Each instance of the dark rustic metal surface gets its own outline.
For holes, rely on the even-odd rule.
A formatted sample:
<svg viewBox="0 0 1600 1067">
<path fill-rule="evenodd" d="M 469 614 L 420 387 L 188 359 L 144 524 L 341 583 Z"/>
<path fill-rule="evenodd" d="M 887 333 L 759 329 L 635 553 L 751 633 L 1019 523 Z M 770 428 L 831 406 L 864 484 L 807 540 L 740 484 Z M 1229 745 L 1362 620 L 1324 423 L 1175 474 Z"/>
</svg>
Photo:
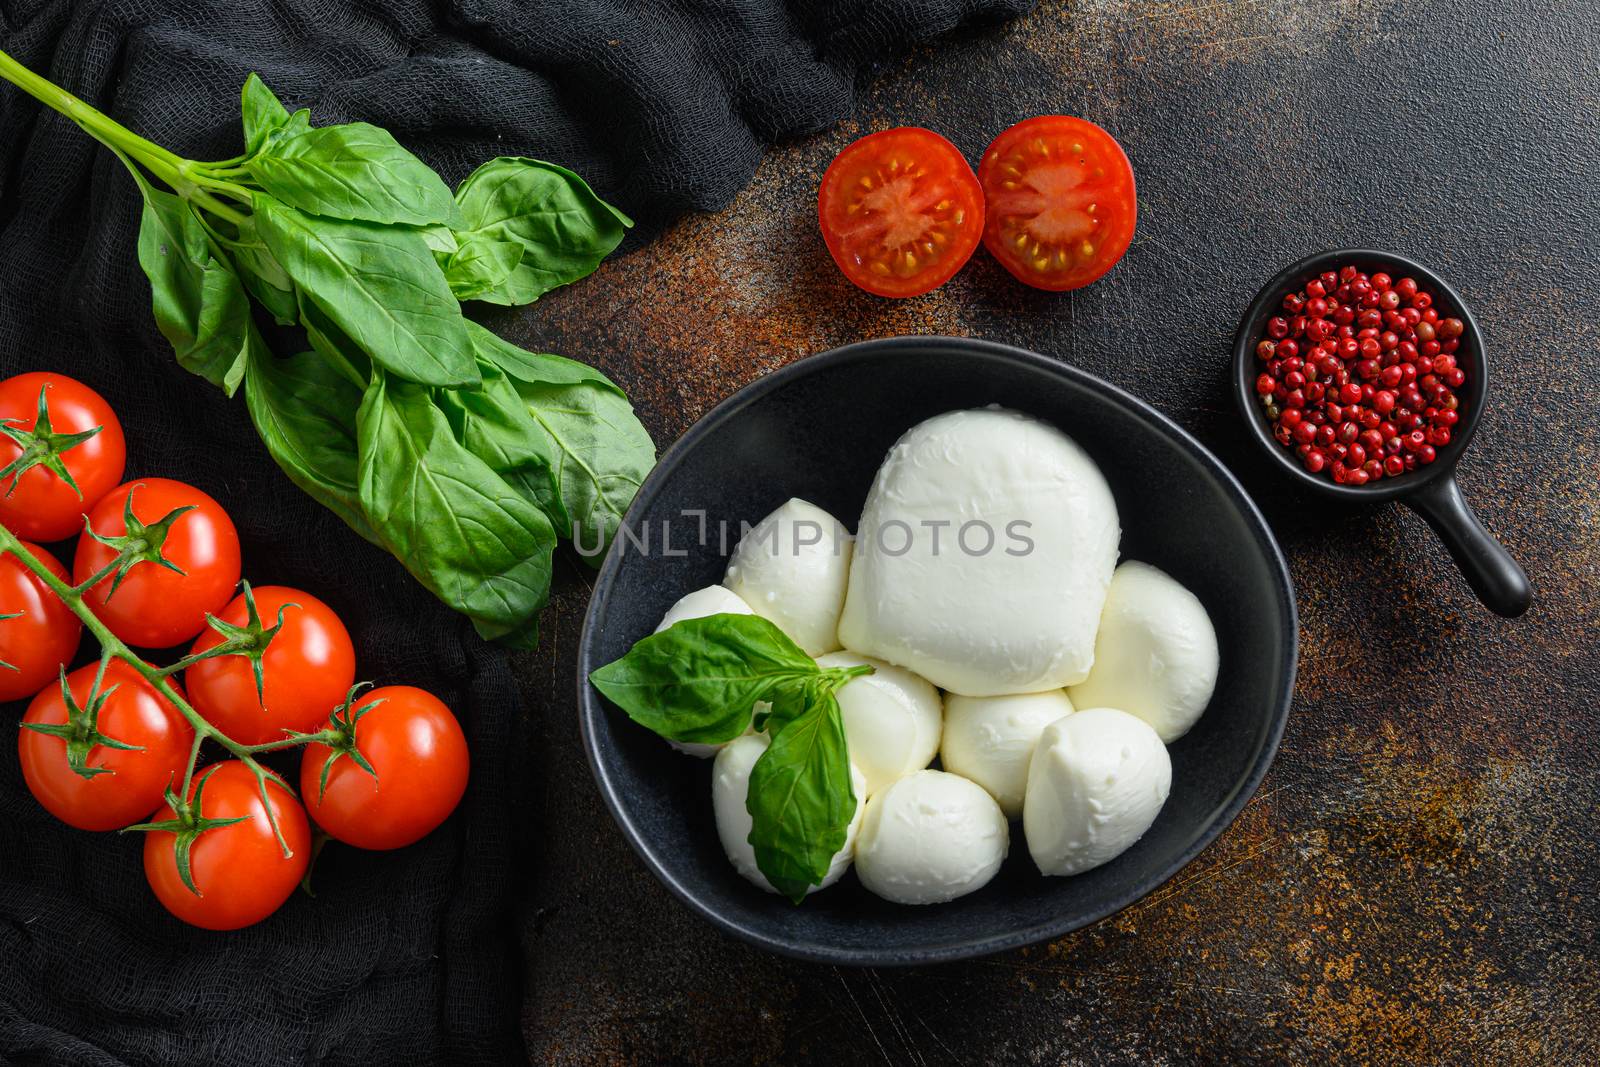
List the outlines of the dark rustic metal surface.
<svg viewBox="0 0 1600 1067">
<path fill-rule="evenodd" d="M 1600 20 L 1589 0 L 1238 0 L 1048 2 L 1026 20 L 911 56 L 873 83 L 857 123 L 775 151 L 728 211 L 690 220 L 504 327 L 523 341 L 599 364 L 627 385 L 663 446 L 725 394 L 776 366 L 849 340 L 909 333 L 971 334 L 1048 352 L 1136 392 L 1194 432 L 1243 478 L 1281 538 L 1299 586 L 1303 648 L 1295 711 L 1274 770 L 1235 826 L 1174 881 L 1125 913 L 1057 943 L 987 960 L 915 971 L 841 971 L 772 958 L 713 932 L 654 883 L 605 814 L 578 745 L 573 696 L 574 645 L 587 590 L 581 568 L 564 567 L 543 650 L 521 662 L 537 721 L 531 767 L 542 795 L 540 863 L 522 933 L 529 965 L 524 1025 L 536 1062 L 1113 1063 L 1308 1061 L 1593 1063 L 1600 1059 L 1600 746 L 1600 480 L 1595 425 L 1600 412 L 1600 178 Z M 1364 244 L 1409 252 L 1447 275 L 1475 307 L 1497 361 L 1492 406 L 1459 476 L 1485 522 L 1524 563 L 1537 590 L 1534 610 L 1513 623 L 1479 607 L 1421 521 L 1396 507 L 1343 511 L 1305 496 L 1251 454 L 1226 391 L 1228 340 L 1244 303 L 1279 264 L 1322 247 Z M 1032 293 L 981 253 L 956 280 L 924 299 L 888 303 L 850 289 L 830 262 L 815 231 L 814 188 L 832 154 L 859 133 L 896 124 L 924 124 L 948 134 L 973 160 L 1005 124 L 1038 112 L 1081 113 L 1109 127 L 1128 149 L 1140 182 L 1140 231 L 1126 260 L 1102 282 L 1070 296 Z"/>
</svg>

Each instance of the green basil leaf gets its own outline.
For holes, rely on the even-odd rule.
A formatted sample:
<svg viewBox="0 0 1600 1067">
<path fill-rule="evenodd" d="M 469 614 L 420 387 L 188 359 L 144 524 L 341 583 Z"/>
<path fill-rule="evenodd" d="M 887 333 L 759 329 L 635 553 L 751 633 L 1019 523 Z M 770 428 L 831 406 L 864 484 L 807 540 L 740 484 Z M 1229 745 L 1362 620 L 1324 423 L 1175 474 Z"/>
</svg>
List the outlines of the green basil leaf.
<svg viewBox="0 0 1600 1067">
<path fill-rule="evenodd" d="M 820 884 L 830 868 L 834 855 L 843 847 L 856 806 L 841 710 L 832 689 L 825 685 L 806 686 L 809 699 L 805 711 L 784 724 L 752 769 L 745 803 L 753 821 L 748 843 L 753 846 L 758 867 L 772 886 L 799 904 L 809 887 Z"/>
<path fill-rule="evenodd" d="M 514 379 L 531 384 L 567 385 L 589 382 L 625 397 L 624 391 L 600 371 L 586 364 L 559 355 L 529 352 L 501 338 L 489 329 L 469 320 L 467 328 L 479 360 L 492 364 Z"/>
<path fill-rule="evenodd" d="M 243 164 L 254 179 L 278 200 L 309 214 L 340 219 L 422 226 L 437 224 L 459 226 L 463 219 L 448 187 L 434 171 L 401 146 L 386 129 L 360 122 L 293 131 L 281 130 Z"/>
<path fill-rule="evenodd" d="M 535 503 L 549 518 L 559 537 L 565 512 L 561 508 L 554 470 L 538 444 L 544 435 L 511 382 L 495 365 L 480 360 L 481 388 L 476 390 L 439 390 L 435 400 L 462 446 L 485 462 L 523 497 Z"/>
<path fill-rule="evenodd" d="M 515 492 L 480 459 L 458 444 L 443 413 L 435 406 L 427 389 L 394 380 L 376 371 L 357 414 L 359 491 L 363 509 L 380 542 L 447 605 L 490 626 L 520 627 L 532 621 L 547 600 L 555 536 L 545 513 Z"/>
<path fill-rule="evenodd" d="M 414 229 L 311 217 L 262 195 L 255 198 L 257 227 L 268 249 L 301 291 L 379 365 L 403 379 L 438 386 L 476 385 L 479 381 L 472 347 L 458 305 L 422 238 Z"/>
<path fill-rule="evenodd" d="M 655 461 L 655 446 L 624 395 L 586 381 L 571 385 L 548 385 L 516 381 L 515 389 L 533 420 L 527 447 L 544 456 L 554 475 L 560 514 L 554 516 L 563 537 L 572 538 L 588 561 L 597 564 L 612 541 L 630 504 Z"/>
<path fill-rule="evenodd" d="M 280 325 L 293 325 L 297 320 L 299 309 L 293 282 L 259 237 L 253 217 L 246 217 L 239 227 L 237 239 L 224 242 L 246 288 Z"/>
<path fill-rule="evenodd" d="M 231 265 L 215 256 L 208 234 L 185 199 L 143 185 L 144 202 L 138 244 L 138 260 L 152 287 L 152 312 L 161 332 L 171 342 L 180 365 L 232 394 L 243 375 L 252 325 L 249 299 Z"/>
<path fill-rule="evenodd" d="M 418 227 L 418 231 L 427 245 L 436 255 L 436 261 L 441 254 L 446 259 L 460 247 L 453 232 L 448 227 L 440 225 Z"/>
<path fill-rule="evenodd" d="M 288 125 L 291 117 L 288 111 L 257 74 L 253 72 L 246 79 L 241 92 L 241 109 L 246 152 L 252 155 L 261 149 L 268 135 Z"/>
<path fill-rule="evenodd" d="M 482 165 L 459 186 L 456 195 L 464 221 L 455 227 L 459 240 L 478 237 L 521 243 L 525 250 L 519 264 L 503 283 L 476 296 L 479 300 L 508 305 L 528 304 L 550 290 L 588 275 L 620 242 L 632 222 L 628 217 L 599 198 L 579 176 L 564 168 L 533 159 L 503 156 Z"/>
<path fill-rule="evenodd" d="M 480 237 L 474 237 L 464 241 L 456 251 L 443 259 L 440 264 L 452 291 L 459 301 L 471 299 L 504 283 L 519 264 L 524 251 L 520 244 Z M 435 252 L 436 261 L 441 253 Z"/>
<path fill-rule="evenodd" d="M 818 666 L 775 625 L 759 616 L 721 614 L 683 621 L 637 642 L 625 656 L 592 672 L 590 680 L 600 692 L 641 725 L 670 740 L 713 744 L 729 741 L 743 733 L 751 723 L 755 703 L 782 689 L 796 689 L 819 674 Z"/>
<path fill-rule="evenodd" d="M 359 498 L 355 414 L 362 399 L 362 391 L 315 353 L 308 352 L 278 360 L 262 346 L 253 348 L 245 384 L 246 404 L 251 418 L 270 455 L 293 483 L 335 513 L 358 533 L 376 543 L 378 539 L 365 519 Z"/>
<path fill-rule="evenodd" d="M 496 642 L 504 647 L 514 651 L 537 651 L 539 636 L 538 619 L 534 618 L 519 626 L 504 626 L 487 624 L 477 618 L 472 620 L 475 630 L 483 640 Z"/>
<path fill-rule="evenodd" d="M 301 294 L 296 294 L 298 320 L 304 329 L 312 349 L 334 368 L 344 368 L 341 376 L 347 380 L 354 378 L 371 381 L 371 362 L 365 352 L 314 303 Z"/>
</svg>

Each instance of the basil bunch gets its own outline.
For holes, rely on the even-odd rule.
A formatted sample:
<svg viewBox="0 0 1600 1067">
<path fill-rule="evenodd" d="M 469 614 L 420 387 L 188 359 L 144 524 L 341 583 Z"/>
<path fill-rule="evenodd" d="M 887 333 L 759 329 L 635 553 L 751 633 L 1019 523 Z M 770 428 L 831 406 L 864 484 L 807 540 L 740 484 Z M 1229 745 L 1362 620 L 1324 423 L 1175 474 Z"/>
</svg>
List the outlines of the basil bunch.
<svg viewBox="0 0 1600 1067">
<path fill-rule="evenodd" d="M 759 869 L 773 886 L 798 904 L 810 886 L 819 885 L 845 840 L 857 806 L 837 690 L 855 677 L 872 673 L 871 666 L 821 668 L 770 621 L 754 615 L 721 614 L 683 621 L 636 643 L 625 656 L 593 672 L 589 678 L 598 690 L 641 725 L 672 741 L 717 744 L 733 740 L 752 727 L 769 732 L 771 742 L 750 773 L 746 804 L 753 821 L 750 837 Z M 770 702 L 770 711 L 755 712 L 756 702 Z"/>
<path fill-rule="evenodd" d="M 470 617 L 481 635 L 525 647 L 535 643 L 558 537 L 575 538 L 597 559 L 656 456 L 622 389 L 598 371 L 560 357 L 523 351 L 462 316 L 461 300 L 518 305 L 586 275 L 619 243 L 631 222 L 568 170 L 529 158 L 498 158 L 483 165 L 452 192 L 442 179 L 382 129 L 362 122 L 314 128 L 305 109 L 291 113 L 253 73 L 242 88 L 243 155 L 213 164 L 186 160 L 126 129 L 0 53 L 0 75 L 69 117 L 118 155 L 137 181 L 144 200 L 137 257 L 151 284 L 153 315 L 181 365 L 233 395 L 242 384 L 250 416 L 270 454 L 292 480 L 369 540 L 389 551 L 446 604 Z M 280 359 L 271 352 L 257 324 L 252 301 L 281 325 L 302 328 L 307 350 Z"/>
</svg>

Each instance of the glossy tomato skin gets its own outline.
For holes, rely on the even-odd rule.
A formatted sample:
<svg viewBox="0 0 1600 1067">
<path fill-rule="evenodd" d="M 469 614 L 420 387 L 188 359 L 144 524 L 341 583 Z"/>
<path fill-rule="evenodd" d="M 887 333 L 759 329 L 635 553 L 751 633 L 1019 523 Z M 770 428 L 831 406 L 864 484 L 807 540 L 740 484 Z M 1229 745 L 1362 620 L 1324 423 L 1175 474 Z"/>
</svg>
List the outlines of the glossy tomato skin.
<svg viewBox="0 0 1600 1067">
<path fill-rule="evenodd" d="M 190 796 L 204 779 L 200 816 L 210 819 L 245 817 L 244 821 L 203 831 L 193 842 L 190 868 L 199 896 L 184 885 L 177 868 L 174 834 L 164 831 L 146 832 L 143 858 L 147 880 L 159 901 L 176 917 L 194 926 L 219 931 L 243 928 L 267 918 L 287 900 L 305 874 L 310 857 L 310 830 L 304 809 L 288 790 L 269 778 L 267 788 L 273 812 L 292 855 L 285 857 L 274 832 L 254 777 L 243 763 L 229 759 L 196 772 Z M 175 817 L 170 806 L 164 805 L 151 821 L 163 821 Z"/>
<path fill-rule="evenodd" d="M 447 706 L 426 691 L 408 686 L 391 686 L 369 692 L 357 702 L 356 709 L 373 706 L 356 724 L 356 746 L 376 771 L 376 780 L 345 754 L 333 763 L 325 792 L 318 795 L 323 767 L 333 750 L 317 742 L 306 746 L 301 767 L 301 794 L 313 819 L 333 838 L 366 849 L 392 849 L 413 843 L 441 824 L 456 807 L 465 790 L 469 767 L 468 747 L 458 722 Z"/>
<path fill-rule="evenodd" d="M 229 655 L 201 661 L 186 669 L 185 680 L 192 705 L 213 725 L 240 744 L 255 745 L 284 739 L 285 730 L 307 732 L 317 729 L 345 699 L 355 676 L 355 654 L 348 630 L 329 606 L 306 592 L 282 586 L 262 586 L 252 590 L 262 626 L 271 628 L 283 608 L 283 627 L 271 640 L 262 658 L 264 705 L 258 700 L 252 663 L 245 656 Z M 243 593 L 216 614 L 224 621 L 243 627 L 249 617 Z M 223 641 L 222 634 L 208 626 L 194 642 L 191 655 L 213 647 Z"/>
<path fill-rule="evenodd" d="M 114 740 L 141 747 L 140 752 L 97 746 L 87 756 L 87 764 L 113 772 L 83 779 L 69 767 L 65 740 L 26 729 L 19 729 L 19 755 L 25 781 L 38 802 L 61 821 L 83 830 L 104 831 L 119 829 L 145 819 L 162 801 L 166 787 L 180 783 L 194 737 L 189 722 L 128 664 L 115 660 L 107 665 L 102 691 L 117 686 L 103 705 L 98 722 L 99 733 Z M 41 690 L 26 710 L 23 722 L 60 725 L 68 720 L 58 682 Z M 68 674 L 68 685 L 79 706 L 86 706 L 98 664 L 90 664 Z"/>
<path fill-rule="evenodd" d="M 11 554 L 0 554 L 0 616 L 12 615 L 16 618 L 0 618 L 0 661 L 16 669 L 0 668 L 0 703 L 25 699 L 58 680 L 60 666 L 71 661 L 81 639 L 82 625 L 77 617 L 44 583 Z M 64 582 L 68 580 L 66 569 L 44 549 L 24 541 L 22 546 Z"/>
<path fill-rule="evenodd" d="M 233 595 L 241 574 L 240 547 L 236 529 L 221 505 L 204 492 L 182 482 L 161 478 L 148 478 L 128 483 L 106 495 L 89 514 L 89 523 L 98 534 L 112 536 L 125 534 L 124 503 L 131 492 L 134 515 L 142 523 L 155 523 L 177 507 L 192 505 L 196 508 L 179 517 L 169 531 L 162 550 L 165 558 L 183 571 L 182 575 L 148 560 L 133 565 L 112 597 L 113 578 L 108 577 L 86 592 L 85 602 L 118 638 L 139 648 L 167 648 L 194 637 L 205 625 L 205 614 L 219 612 Z M 73 569 L 74 581 L 81 584 L 116 558 L 116 551 L 86 535 L 78 540 Z"/>
<path fill-rule="evenodd" d="M 1045 115 L 1022 121 L 1000 133 L 985 152 L 978 170 L 987 205 L 983 244 L 1010 273 L 1028 285 L 1048 291 L 1065 291 L 1085 286 L 1107 273 L 1125 254 L 1135 233 L 1137 206 L 1133 171 L 1125 152 L 1110 134 L 1092 122 L 1071 116 Z"/>
<path fill-rule="evenodd" d="M 75 433 L 101 426 L 100 432 L 60 455 L 82 496 L 56 474 L 37 465 L 18 478 L 13 489 L 9 478 L 0 488 L 0 523 L 21 538 L 42 542 L 62 540 L 83 530 L 83 514 L 116 486 L 123 476 L 127 447 L 122 426 L 109 405 L 98 393 L 72 378 L 52 372 L 30 372 L 0 381 L 0 420 L 7 420 L 22 429 L 32 429 L 36 424 L 40 391 L 45 389 L 52 433 Z M 9 438 L 0 434 L 0 469 L 19 457 L 21 448 Z"/>
<path fill-rule="evenodd" d="M 818 194 L 819 225 L 830 254 L 850 282 L 873 294 L 897 299 L 924 294 L 947 282 L 970 258 L 982 234 L 984 214 L 983 192 L 969 164 L 954 145 L 935 132 L 917 127 L 899 127 L 864 136 L 841 151 L 826 170 Z"/>
</svg>

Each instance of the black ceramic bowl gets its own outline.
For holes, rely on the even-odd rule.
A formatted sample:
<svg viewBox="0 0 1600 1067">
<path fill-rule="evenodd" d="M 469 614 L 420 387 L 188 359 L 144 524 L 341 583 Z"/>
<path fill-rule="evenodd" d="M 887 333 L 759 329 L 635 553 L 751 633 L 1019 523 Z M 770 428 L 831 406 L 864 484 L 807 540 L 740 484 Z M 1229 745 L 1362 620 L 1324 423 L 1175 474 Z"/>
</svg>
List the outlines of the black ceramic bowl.
<svg viewBox="0 0 1600 1067">
<path fill-rule="evenodd" d="M 1371 504 L 1397 500 L 1421 515 L 1441 538 L 1481 601 L 1494 612 L 1511 618 L 1523 614 L 1531 604 L 1532 591 L 1523 569 L 1480 523 L 1464 499 L 1454 476 L 1455 468 L 1473 438 L 1489 395 L 1489 365 L 1483 336 L 1471 309 L 1451 285 L 1427 267 L 1402 255 L 1366 249 L 1342 249 L 1319 253 L 1286 267 L 1264 285 L 1241 319 L 1234 341 L 1233 372 L 1235 397 L 1252 436 L 1274 465 L 1310 491 L 1349 504 Z M 1458 317 L 1465 326 L 1456 357 L 1467 378 L 1461 391 L 1462 415 L 1449 442 L 1429 466 L 1362 486 L 1338 485 L 1325 475 L 1307 472 L 1291 451 L 1276 441 L 1254 384 L 1262 369 L 1255 352 L 1269 318 L 1281 313 L 1282 299 L 1319 274 L 1351 265 L 1369 273 L 1383 270 L 1396 279 L 1410 276 L 1432 295 L 1441 317 Z"/>
<path fill-rule="evenodd" d="M 625 522 L 649 553 L 619 541 L 600 572 L 580 643 L 580 725 L 599 790 L 631 845 L 670 890 L 720 928 L 768 949 L 815 961 L 876 966 L 941 961 L 992 953 L 1061 935 L 1123 909 L 1173 876 L 1233 821 L 1267 771 L 1287 718 L 1296 666 L 1297 622 L 1290 577 L 1270 531 L 1237 482 L 1203 446 L 1152 408 L 1092 376 L 1038 355 L 990 343 L 946 338 L 903 338 L 853 345 L 796 362 L 757 381 L 715 408 L 667 452 L 638 494 Z M 853 528 L 876 470 L 893 442 L 915 423 L 943 412 L 991 404 L 1013 407 L 1062 427 L 1096 458 L 1115 492 L 1123 529 L 1122 556 L 1159 565 L 1198 595 L 1215 621 L 1222 667 L 1210 708 L 1191 732 L 1171 747 L 1173 782 L 1169 800 L 1151 830 L 1128 852 L 1099 869 L 1072 878 L 1045 878 L 1033 867 L 1018 823 L 1013 823 L 1010 854 L 998 876 L 984 889 L 951 903 L 917 907 L 892 905 L 867 893 L 852 875 L 796 907 L 738 877 L 722 852 L 712 820 L 709 762 L 680 755 L 601 698 L 586 681 L 590 671 L 622 655 L 686 592 L 718 582 L 741 520 L 753 523 L 793 495 L 813 501 Z M 661 540 L 663 523 L 672 533 L 669 557 Z M 726 547 L 718 542 L 722 522 L 732 530 Z"/>
</svg>

